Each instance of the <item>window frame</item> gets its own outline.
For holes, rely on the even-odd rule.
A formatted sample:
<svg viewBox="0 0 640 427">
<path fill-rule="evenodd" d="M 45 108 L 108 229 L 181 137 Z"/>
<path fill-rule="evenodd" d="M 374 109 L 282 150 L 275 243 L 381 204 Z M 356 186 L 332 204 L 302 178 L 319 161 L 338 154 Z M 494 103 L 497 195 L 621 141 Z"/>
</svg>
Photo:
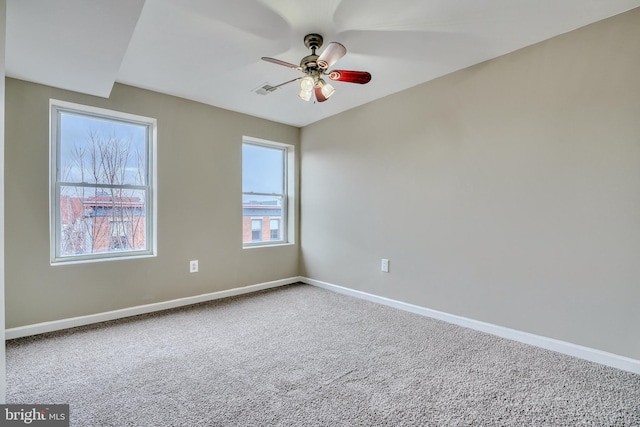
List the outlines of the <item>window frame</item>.
<svg viewBox="0 0 640 427">
<path fill-rule="evenodd" d="M 49 196 L 50 238 L 50 265 L 61 265 L 104 261 L 153 257 L 157 256 L 157 174 L 156 170 L 157 162 L 157 119 L 108 109 L 79 104 L 50 98 L 49 105 L 49 143 L 50 153 L 49 166 L 50 170 L 49 179 L 50 192 Z M 63 113 L 72 114 L 87 117 L 93 117 L 103 120 L 131 124 L 145 127 L 146 185 L 118 184 L 95 184 L 83 182 L 63 182 L 60 176 L 61 168 L 61 140 L 60 118 Z M 62 255 L 62 247 L 61 234 L 62 229 L 61 206 L 61 190 L 62 186 L 73 186 L 83 188 L 109 188 L 129 190 L 140 190 L 145 192 L 145 249 L 131 249 L 75 255 Z"/>
<path fill-rule="evenodd" d="M 271 141 L 252 137 L 244 136 L 241 147 L 248 145 L 281 150 L 283 151 L 283 193 L 271 193 L 249 192 L 244 191 L 243 183 L 241 183 L 243 201 L 245 195 L 260 196 L 282 197 L 282 203 L 280 223 L 280 230 L 281 238 L 277 240 L 265 239 L 257 241 L 242 242 L 243 248 L 246 249 L 264 247 L 289 245 L 294 244 L 294 232 L 295 216 L 294 212 L 295 166 L 295 145 Z M 244 158 L 241 162 L 241 176 L 244 171 Z"/>
</svg>

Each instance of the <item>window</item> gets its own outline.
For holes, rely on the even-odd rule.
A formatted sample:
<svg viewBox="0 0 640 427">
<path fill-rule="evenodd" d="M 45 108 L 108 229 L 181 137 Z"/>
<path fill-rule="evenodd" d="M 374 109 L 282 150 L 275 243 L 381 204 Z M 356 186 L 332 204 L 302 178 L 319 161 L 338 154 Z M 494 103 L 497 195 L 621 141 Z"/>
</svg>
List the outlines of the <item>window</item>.
<svg viewBox="0 0 640 427">
<path fill-rule="evenodd" d="M 59 101 L 50 100 L 51 190 L 51 264 L 155 255 L 155 154 L 156 120 L 149 118 Z"/>
<path fill-rule="evenodd" d="M 253 219 L 251 220 L 252 230 L 252 234 L 251 238 L 252 242 L 258 242 L 262 240 L 262 220 L 260 219 Z"/>
<path fill-rule="evenodd" d="M 280 220 L 278 219 L 271 219 L 270 222 L 270 240 L 275 241 L 279 240 L 280 238 Z"/>
<path fill-rule="evenodd" d="M 293 217 L 291 211 L 290 196 L 293 186 L 293 161 L 294 147 L 290 145 L 245 138 L 242 153 L 243 218 L 243 245 L 247 247 L 251 246 L 290 243 L 292 234 L 290 230 L 291 225 L 288 220 Z"/>
</svg>

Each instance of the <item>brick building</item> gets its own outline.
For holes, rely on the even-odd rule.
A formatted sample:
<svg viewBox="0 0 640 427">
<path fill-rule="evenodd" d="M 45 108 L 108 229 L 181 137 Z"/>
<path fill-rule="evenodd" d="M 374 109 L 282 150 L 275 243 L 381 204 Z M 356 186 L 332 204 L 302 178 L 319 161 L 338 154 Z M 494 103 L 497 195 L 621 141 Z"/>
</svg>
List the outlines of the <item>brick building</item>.
<svg viewBox="0 0 640 427">
<path fill-rule="evenodd" d="M 61 247 L 61 256 L 72 255 L 111 252 L 122 250 L 129 250 L 144 249 L 146 241 L 146 227 L 144 202 L 135 197 L 113 197 L 103 193 L 92 197 L 80 197 L 62 196 L 60 201 Z"/>
<path fill-rule="evenodd" d="M 284 236 L 282 234 L 282 206 L 278 204 L 277 200 L 269 201 L 245 201 L 243 204 L 243 243 L 253 243 L 275 241 L 282 241 Z"/>
</svg>

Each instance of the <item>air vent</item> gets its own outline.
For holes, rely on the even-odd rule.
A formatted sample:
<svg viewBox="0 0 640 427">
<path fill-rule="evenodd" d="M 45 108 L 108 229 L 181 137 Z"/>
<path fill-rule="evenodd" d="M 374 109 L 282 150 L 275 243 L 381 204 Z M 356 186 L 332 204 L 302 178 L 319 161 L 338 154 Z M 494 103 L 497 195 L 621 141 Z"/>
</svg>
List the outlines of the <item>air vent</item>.
<svg viewBox="0 0 640 427">
<path fill-rule="evenodd" d="M 259 95 L 267 95 L 272 92 L 276 90 L 278 88 L 268 83 L 264 83 L 263 85 L 253 90 L 253 91 Z"/>
</svg>

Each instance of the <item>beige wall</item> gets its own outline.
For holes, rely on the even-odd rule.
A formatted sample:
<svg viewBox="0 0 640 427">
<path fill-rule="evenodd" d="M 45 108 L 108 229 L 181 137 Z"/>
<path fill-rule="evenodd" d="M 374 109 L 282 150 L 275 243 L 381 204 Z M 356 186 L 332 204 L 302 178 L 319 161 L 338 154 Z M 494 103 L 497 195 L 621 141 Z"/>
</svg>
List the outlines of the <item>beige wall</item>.
<svg viewBox="0 0 640 427">
<path fill-rule="evenodd" d="M 243 135 L 298 145 L 299 129 L 169 96 L 117 84 L 109 99 L 96 98 L 12 79 L 6 79 L 6 181 L 5 192 L 6 214 L 6 324 L 8 328 L 146 304 L 293 277 L 298 275 L 298 245 L 242 250 L 241 181 L 241 144 Z M 158 125 L 158 256 L 154 258 L 53 266 L 49 264 L 48 111 L 51 98 L 157 118 Z M 199 259 L 199 273 L 189 274 L 188 261 Z"/>
<path fill-rule="evenodd" d="M 302 129 L 302 243 L 301 274 L 307 277 L 486 322 L 640 359 L 640 8 L 439 79 L 317 123 Z M 391 273 L 380 273 L 380 258 L 390 258 Z"/>
</svg>

